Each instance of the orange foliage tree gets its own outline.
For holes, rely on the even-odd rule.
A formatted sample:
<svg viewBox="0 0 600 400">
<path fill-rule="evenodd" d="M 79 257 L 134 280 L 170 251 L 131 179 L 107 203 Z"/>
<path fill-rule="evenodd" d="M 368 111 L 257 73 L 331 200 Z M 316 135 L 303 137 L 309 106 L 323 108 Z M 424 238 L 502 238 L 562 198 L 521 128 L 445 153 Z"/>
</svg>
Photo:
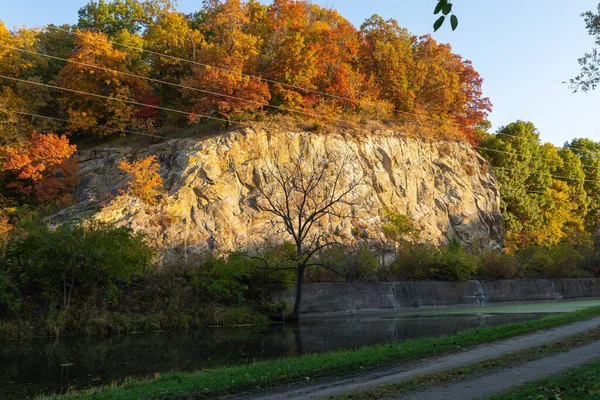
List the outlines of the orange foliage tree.
<svg viewBox="0 0 600 400">
<path fill-rule="evenodd" d="M 142 103 L 152 97 L 152 91 L 146 80 L 111 71 L 146 75 L 144 64 L 140 62 L 140 52 L 126 52 L 115 48 L 105 34 L 81 31 L 81 35 L 75 37 L 75 51 L 69 60 L 89 65 L 106 68 L 107 70 L 99 69 L 76 63 L 67 63 L 59 73 L 58 78 L 59 85 L 71 89 L 109 97 L 117 99 Z M 140 107 L 121 101 L 116 100 L 112 101 L 83 94 L 65 93 L 61 99 L 72 123 L 69 127 L 72 132 L 91 131 L 100 135 L 110 133 L 115 131 L 90 128 L 89 125 L 105 125 L 113 128 L 122 129 L 135 127 L 136 119 L 139 115 Z M 116 40 L 126 42 L 133 46 L 142 46 L 142 40 L 139 36 L 130 34 L 125 31 Z"/>
<path fill-rule="evenodd" d="M 181 81 L 184 85 L 224 95 L 223 96 L 199 93 L 184 89 L 183 94 L 189 98 L 192 105 L 191 112 L 199 114 L 211 114 L 215 113 L 227 119 L 236 114 L 259 109 L 268 103 L 270 96 L 268 85 L 260 79 L 249 76 L 254 72 L 258 54 L 259 38 L 247 30 L 250 20 L 250 9 L 246 3 L 242 4 L 241 0 L 228 0 L 222 3 L 214 2 L 207 4 L 205 20 L 203 24 L 203 30 L 210 33 L 210 45 L 205 47 L 198 55 L 204 64 L 214 66 L 214 68 L 196 65 L 191 76 Z M 196 116 L 190 116 L 191 123 L 196 120 Z"/>
<path fill-rule="evenodd" d="M 129 175 L 131 179 L 128 183 L 128 192 L 148 204 L 155 204 L 157 196 L 161 194 L 161 190 L 163 186 L 163 180 L 159 173 L 160 166 L 155 155 L 152 155 L 135 161 L 131 163 L 124 159 L 118 163 L 118 167 Z"/>
<path fill-rule="evenodd" d="M 464 135 L 475 140 L 473 133 L 475 126 L 486 118 L 491 109 L 490 99 L 482 97 L 482 91 L 481 87 L 483 80 L 473 67 L 471 61 L 465 60 L 459 55 L 452 53 L 450 45 L 446 44 L 438 44 L 429 34 L 418 39 L 414 46 L 414 57 L 416 64 L 415 75 L 415 112 L 437 117 L 443 120 L 449 120 L 456 123 L 457 130 L 462 131 Z"/>
<path fill-rule="evenodd" d="M 23 195 L 32 197 L 39 202 L 53 202 L 61 204 L 65 204 L 70 198 L 73 190 L 80 180 L 76 175 L 77 167 L 73 155 L 76 150 L 76 146 L 70 144 L 68 139 L 65 135 L 60 136 L 53 134 L 39 134 L 34 132 L 30 138 L 14 146 L 8 146 L 3 149 L 3 157 L 2 170 L 11 173 L 13 178 L 6 187 L 15 189 Z"/>
</svg>

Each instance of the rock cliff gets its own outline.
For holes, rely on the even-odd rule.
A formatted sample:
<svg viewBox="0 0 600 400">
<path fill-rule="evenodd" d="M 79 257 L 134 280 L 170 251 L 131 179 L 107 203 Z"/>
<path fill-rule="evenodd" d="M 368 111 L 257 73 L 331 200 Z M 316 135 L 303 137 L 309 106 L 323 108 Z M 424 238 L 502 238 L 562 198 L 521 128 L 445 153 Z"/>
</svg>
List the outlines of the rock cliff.
<svg viewBox="0 0 600 400">
<path fill-rule="evenodd" d="M 221 252 L 263 245 L 274 216 L 258 209 L 252 199 L 256 197 L 257 175 L 269 154 L 285 158 L 290 149 L 302 145 L 308 148 L 307 158 L 324 156 L 337 160 L 342 153 L 350 154 L 352 167 L 348 174 L 364 174 L 363 195 L 369 198 L 369 207 L 363 207 L 350 219 L 329 219 L 318 228 L 335 233 L 339 240 L 350 243 L 361 239 L 376 242 L 382 240 L 381 219 L 386 208 L 408 216 L 420 230 L 420 241 L 438 245 L 455 236 L 472 250 L 502 246 L 504 230 L 499 205 L 498 187 L 484 160 L 469 145 L 399 137 L 385 132 L 356 136 L 337 134 L 292 133 L 255 130 L 247 128 L 207 138 L 176 139 L 139 149 L 123 146 L 97 148 L 79 153 L 82 179 L 76 193 L 78 204 L 57 214 L 57 219 L 91 217 L 144 231 L 153 243 L 160 248 L 163 261 L 174 262 L 210 250 Z M 125 188 L 127 177 L 115 166 L 122 157 L 139 158 L 149 154 L 158 155 L 165 184 L 165 195 L 157 205 L 150 206 L 133 197 L 118 194 Z M 287 240 L 284 235 L 274 240 Z"/>
</svg>

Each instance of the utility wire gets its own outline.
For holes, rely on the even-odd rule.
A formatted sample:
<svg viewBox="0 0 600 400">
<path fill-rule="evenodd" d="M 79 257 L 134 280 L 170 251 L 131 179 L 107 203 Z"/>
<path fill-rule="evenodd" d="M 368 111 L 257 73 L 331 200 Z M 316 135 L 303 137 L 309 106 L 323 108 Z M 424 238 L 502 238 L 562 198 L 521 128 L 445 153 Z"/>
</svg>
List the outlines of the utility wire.
<svg viewBox="0 0 600 400">
<path fill-rule="evenodd" d="M 292 88 L 306 92 L 317 94 L 353 103 L 358 104 L 358 100 L 353 99 L 299 86 L 285 83 L 278 81 L 261 77 L 256 75 L 246 74 L 200 62 L 149 50 L 142 47 L 137 47 L 110 40 L 93 37 L 91 38 L 97 41 L 100 41 L 151 54 L 179 61 L 198 65 L 228 73 L 237 75 L 241 75 L 253 79 L 257 79 L 266 82 Z M 426 115 L 409 112 L 396 109 L 392 109 L 392 111 L 402 114 L 414 116 L 421 118 L 445 122 L 453 125 L 472 128 L 466 125 L 451 121 L 444 121 L 438 118 L 432 117 Z M 60 28 L 53 26 L 47 26 L 46 28 L 70 34 L 85 37 L 83 33 Z M 374 106 L 377 104 L 371 102 L 365 102 L 365 104 L 370 104 Z"/>
<path fill-rule="evenodd" d="M 172 137 L 163 136 L 124 129 L 115 128 L 104 125 L 99 125 L 84 123 L 80 122 L 37 114 L 14 110 L 4 110 L 7 112 L 27 116 L 46 119 L 56 121 L 67 123 L 75 124 L 118 132 L 144 136 L 168 140 L 172 140 Z M 600 181 L 596 180 L 584 179 L 561 176 L 553 175 L 547 175 L 553 178 L 560 179 L 600 183 Z M 489 168 L 502 170 L 519 172 L 518 170 L 509 168 L 492 166 L 490 164 Z M 530 172 L 533 174 L 541 175 L 541 172 Z"/>
<path fill-rule="evenodd" d="M 196 113 L 192 113 L 180 110 L 169 108 L 123 99 L 86 92 L 38 82 L 30 81 L 18 78 L 0 75 L 0 78 L 46 87 L 53 89 L 62 90 L 78 94 L 91 96 L 104 99 L 123 102 L 129 104 L 157 109 L 186 115 L 198 118 L 204 118 L 228 122 L 237 124 L 241 126 L 248 126 L 249 124 L 237 121 L 232 121 L 222 118 L 204 115 Z"/>
<path fill-rule="evenodd" d="M 5 110 L 5 111 L 21 115 L 47 119 L 61 122 L 77 124 L 92 127 L 110 130 L 119 132 L 145 136 L 169 140 L 174 139 L 169 137 L 122 129 L 114 128 L 103 125 L 98 125 L 90 124 L 64 119 L 19 111 L 13 110 Z M 600 197 L 590 196 L 586 194 L 579 195 L 569 194 L 569 196 L 582 197 L 593 199 L 600 199 Z M 521 189 L 519 189 L 502 186 L 499 182 L 497 187 L 501 190 L 509 190 L 516 191 Z M 565 177 L 553 175 L 548 175 L 554 178 L 574 180 L 582 180 L 575 178 Z M 525 190 L 525 192 L 535 194 L 546 194 L 546 192 L 540 191 Z M 508 168 L 488 166 L 493 169 L 499 169 L 513 171 L 517 171 L 517 170 Z M 585 181 L 600 183 L 600 181 L 582 179 Z M 537 173 L 533 172 L 533 174 L 540 174 L 542 173 Z M 489 187 L 489 185 L 485 185 Z"/>
<path fill-rule="evenodd" d="M 220 67 L 213 66 L 208 64 L 195 61 L 158 52 L 146 49 L 142 47 L 137 47 L 106 39 L 91 37 L 95 40 L 120 46 L 175 60 L 198 65 L 228 73 L 248 77 L 254 79 L 258 79 L 267 82 L 293 88 L 299 90 L 350 102 L 357 104 L 359 101 L 353 99 L 324 92 L 284 83 L 279 81 L 264 78 L 250 74 L 246 74 Z M 415 117 L 472 129 L 472 126 L 467 125 L 421 114 L 399 110 L 394 108 L 392 111 L 401 114 L 413 116 Z M 47 26 L 46 28 L 70 34 L 85 37 L 83 33 L 64 29 L 53 26 Z M 497 132 L 496 134 L 515 138 L 524 139 L 520 136 Z M 564 148 L 583 151 L 587 149 L 580 149 L 568 146 L 561 146 Z M 300 112 L 307 113 L 302 111 L 283 108 L 280 109 L 293 112 Z M 228 96 L 216 93 L 209 93 L 216 95 L 227 97 Z M 237 98 L 238 100 L 251 101 L 246 99 Z M 371 102 L 364 102 L 367 104 L 376 105 Z M 329 117 L 321 116 L 321 118 L 331 118 Z M 354 123 L 350 121 L 344 121 L 348 123 Z"/>
<path fill-rule="evenodd" d="M 37 114 L 13 110 L 4 110 L 4 111 L 16 114 L 33 117 L 42 118 L 55 121 L 92 127 L 96 128 L 109 130 L 117 132 L 151 137 L 170 140 L 174 138 L 152 134 L 124 129 L 115 128 L 104 125 L 97 125 L 91 124 L 75 121 L 53 117 Z"/>
<path fill-rule="evenodd" d="M 222 118 L 194 113 L 192 113 L 176 109 L 163 107 L 134 101 L 107 96 L 81 91 L 43 83 L 23 79 L 0 75 L 1 78 L 34 85 L 46 87 L 53 89 L 62 90 L 78 94 L 101 98 L 113 101 L 119 101 L 130 104 L 147 107 L 192 116 L 196 118 L 204 118 L 231 123 L 237 124 L 241 126 L 251 126 L 251 124 L 237 121 L 232 121 Z M 523 156 L 522 154 L 509 152 L 495 149 L 487 148 L 480 146 L 471 146 L 474 148 L 511 155 L 519 156 Z M 571 165 L 579 165 L 588 168 L 596 169 L 599 167 L 565 162 L 564 164 Z M 538 157 L 531 157 L 532 159 L 536 159 L 554 162 L 555 160 Z M 418 137 L 425 138 L 422 136 L 415 136 Z M 451 143 L 448 141 L 440 141 L 445 142 Z"/>
<path fill-rule="evenodd" d="M 309 116 L 317 118 L 321 118 L 352 124 L 359 125 L 352 121 L 331 117 L 321 114 L 317 114 L 302 110 L 299 110 L 286 107 L 268 104 L 264 104 L 258 101 L 234 96 L 203 89 L 175 83 L 135 74 L 77 61 L 54 56 L 42 53 L 24 49 L 0 44 L 0 48 L 5 48 L 52 59 L 92 68 L 122 75 L 146 80 L 155 83 L 163 84 L 179 88 L 230 99 L 242 101 L 268 107 L 283 111 L 303 114 Z"/>
</svg>

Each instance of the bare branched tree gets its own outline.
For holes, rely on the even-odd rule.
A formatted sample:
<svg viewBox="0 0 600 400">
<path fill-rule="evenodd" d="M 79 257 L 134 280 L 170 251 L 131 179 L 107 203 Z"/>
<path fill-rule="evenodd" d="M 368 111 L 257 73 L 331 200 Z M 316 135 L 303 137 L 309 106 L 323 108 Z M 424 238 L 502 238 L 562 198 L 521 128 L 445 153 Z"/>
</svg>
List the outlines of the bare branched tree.
<svg viewBox="0 0 600 400">
<path fill-rule="evenodd" d="M 352 173 L 349 153 L 341 156 L 316 156 L 317 151 L 312 151 L 312 156 L 308 157 L 309 152 L 305 150 L 289 151 L 290 157 L 284 162 L 280 158 L 273 156 L 266 160 L 260 183 L 256 185 L 259 193 L 257 201 L 259 208 L 276 216 L 274 223 L 291 237 L 295 247 L 295 257 L 293 261 L 297 275 L 294 308 L 290 318 L 294 320 L 298 318 L 302 300 L 302 290 L 305 273 L 308 268 L 316 266 L 328 267 L 314 261 L 314 255 L 328 247 L 344 244 L 334 239 L 334 235 L 328 234 L 320 225 L 332 217 L 342 220 L 351 216 L 358 204 L 356 191 L 362 183 L 364 175 Z"/>
</svg>

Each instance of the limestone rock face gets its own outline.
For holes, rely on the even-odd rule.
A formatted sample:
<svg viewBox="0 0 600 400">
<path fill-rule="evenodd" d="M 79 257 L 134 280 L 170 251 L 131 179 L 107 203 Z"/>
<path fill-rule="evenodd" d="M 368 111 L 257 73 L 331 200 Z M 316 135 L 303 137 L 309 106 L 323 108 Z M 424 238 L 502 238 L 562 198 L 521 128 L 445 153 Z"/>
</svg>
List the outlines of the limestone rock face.
<svg viewBox="0 0 600 400">
<path fill-rule="evenodd" d="M 326 157 L 336 160 L 345 155 L 351 156 L 347 175 L 363 176 L 363 184 L 354 196 L 360 196 L 361 205 L 368 199 L 368 206 L 358 207 L 352 218 L 340 220 L 332 217 L 324 221 L 318 228 L 336 236 L 337 240 L 351 244 L 361 240 L 382 243 L 381 227 L 385 208 L 407 215 L 421 232 L 419 240 L 436 246 L 455 236 L 471 251 L 502 246 L 504 231 L 500 210 L 498 187 L 484 160 L 469 145 L 399 137 L 385 132 L 354 137 L 340 134 L 314 134 L 241 129 L 213 137 L 176 139 L 137 150 L 125 146 L 100 148 L 82 152 L 80 158 L 82 180 L 76 192 L 78 204 L 57 214 L 57 218 L 94 218 L 145 232 L 154 245 L 159 246 L 162 262 L 179 262 L 187 257 L 211 251 L 223 252 L 264 246 L 267 239 L 277 241 L 290 240 L 283 232 L 272 235 L 274 216 L 256 207 L 258 177 L 268 155 L 285 159 L 291 150 L 302 146 L 309 149 L 305 157 Z M 127 176 L 116 168 L 117 162 L 124 157 L 136 158 L 157 154 L 165 184 L 165 196 L 155 205 L 148 205 L 133 197 L 119 194 L 125 187 Z"/>
</svg>

